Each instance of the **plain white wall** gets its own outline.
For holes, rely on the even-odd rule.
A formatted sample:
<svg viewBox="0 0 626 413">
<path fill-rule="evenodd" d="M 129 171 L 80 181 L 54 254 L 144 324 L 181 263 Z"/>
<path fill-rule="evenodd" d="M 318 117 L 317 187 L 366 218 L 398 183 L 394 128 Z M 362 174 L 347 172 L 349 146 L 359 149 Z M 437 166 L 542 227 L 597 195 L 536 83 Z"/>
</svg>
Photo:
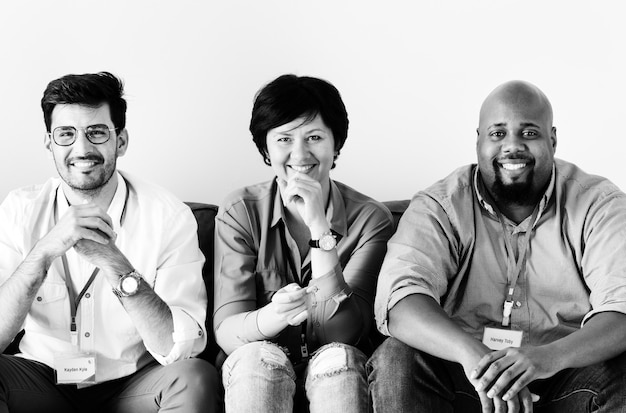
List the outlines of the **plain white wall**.
<svg viewBox="0 0 626 413">
<path fill-rule="evenodd" d="M 161 184 L 185 200 L 218 203 L 233 189 L 273 177 L 270 167 L 265 166 L 247 130 L 254 93 L 263 85 L 283 73 L 318 76 L 330 80 L 342 93 L 350 118 L 349 136 L 332 177 L 380 200 L 408 198 L 463 164 L 473 162 L 478 110 L 484 97 L 498 84 L 511 79 L 525 79 L 541 87 L 553 103 L 558 136 L 557 156 L 580 164 L 586 171 L 606 176 L 626 189 L 624 115 L 626 90 L 625 9 L 621 1 L 472 0 L 436 1 L 299 1 L 295 0 L 229 1 L 32 0 L 2 2 L 0 12 L 0 199 L 15 187 L 40 183 L 56 172 L 43 147 L 44 126 L 39 101 L 47 82 L 62 75 L 107 70 L 124 78 L 129 105 L 127 126 L 131 139 L 128 154 L 119 161 L 120 168 Z"/>
</svg>

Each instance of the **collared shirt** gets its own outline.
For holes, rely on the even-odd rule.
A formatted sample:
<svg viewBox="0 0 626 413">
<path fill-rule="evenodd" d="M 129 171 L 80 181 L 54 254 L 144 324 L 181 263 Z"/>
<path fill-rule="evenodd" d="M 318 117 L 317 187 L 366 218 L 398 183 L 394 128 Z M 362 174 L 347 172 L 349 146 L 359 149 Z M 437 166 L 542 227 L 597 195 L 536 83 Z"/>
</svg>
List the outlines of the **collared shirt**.
<svg viewBox="0 0 626 413">
<path fill-rule="evenodd" d="M 520 275 L 514 294 L 511 327 L 523 331 L 523 345 L 541 345 L 557 340 L 579 329 L 583 323 L 596 313 L 606 311 L 626 312 L 626 195 L 605 178 L 587 174 L 574 165 L 561 160 L 555 160 L 554 176 L 540 205 L 541 214 L 533 224 L 529 218 L 517 225 L 506 218 L 506 229 L 521 243 L 527 230 L 532 230 L 525 269 Z M 507 258 L 502 227 L 493 209 L 480 194 L 475 164 L 459 169 L 426 190 L 416 194 L 401 220 L 397 231 L 388 244 L 388 250 L 380 275 L 375 307 L 378 329 L 388 335 L 388 312 L 399 301 L 411 294 L 425 294 L 437 300 L 454 322 L 477 339 L 481 338 L 485 326 L 499 326 L 502 321 L 502 310 L 507 290 Z"/>
<path fill-rule="evenodd" d="M 99 273 L 81 300 L 77 313 L 79 345 L 82 351 L 95 353 L 96 358 L 96 381 L 101 382 L 132 374 L 154 358 L 164 365 L 200 353 L 206 344 L 205 323 L 207 299 L 201 272 L 204 258 L 198 247 L 196 222 L 189 208 L 165 190 L 130 177 L 125 173 L 118 175 L 118 186 L 107 212 L 113 222 L 113 229 L 117 234 L 116 245 L 145 280 L 171 309 L 174 325 L 173 337 L 175 344 L 169 355 L 162 356 L 147 349 L 132 322 L 105 277 Z M 0 207 L 0 285 L 9 278 L 38 241 L 55 226 L 55 207 L 60 220 L 69 208 L 59 178 L 52 178 L 43 185 L 19 189 L 10 193 Z M 61 258 L 52 262 L 45 280 L 37 293 L 24 324 L 25 335 L 20 343 L 20 356 L 47 364 L 52 367 L 55 354 L 71 352 L 70 333 L 70 305 Z M 72 285 L 76 293 L 80 292 L 95 268 L 70 249 L 66 253 Z"/>
<path fill-rule="evenodd" d="M 285 211 L 276 182 L 272 181 L 244 188 L 230 195 L 219 210 L 216 220 L 215 314 L 214 323 L 216 330 L 226 317 L 260 308 L 269 303 L 274 293 L 291 282 L 318 287 L 311 297 L 307 339 L 310 352 L 344 331 L 347 337 L 357 327 L 357 339 L 368 331 L 373 314 L 360 314 L 352 296 L 356 296 L 372 308 L 377 276 L 393 226 L 391 214 L 385 206 L 336 181 L 331 181 L 329 205 L 326 214 L 331 230 L 338 234 L 337 251 L 340 265 L 318 279 L 311 279 L 311 261 L 310 252 L 302 260 L 295 240 L 291 236 L 285 223 Z M 246 331 L 231 332 L 245 338 Z M 246 323 L 246 328 L 255 328 L 254 323 Z M 281 343 L 281 336 L 275 340 Z"/>
</svg>

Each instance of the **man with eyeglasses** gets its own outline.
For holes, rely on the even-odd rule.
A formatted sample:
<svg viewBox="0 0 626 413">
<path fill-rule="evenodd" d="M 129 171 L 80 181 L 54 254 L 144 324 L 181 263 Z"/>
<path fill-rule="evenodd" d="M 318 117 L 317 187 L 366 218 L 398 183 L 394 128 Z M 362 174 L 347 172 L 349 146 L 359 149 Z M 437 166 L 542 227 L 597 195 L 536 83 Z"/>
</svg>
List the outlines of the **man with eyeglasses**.
<svg viewBox="0 0 626 413">
<path fill-rule="evenodd" d="M 205 318 L 207 299 L 201 273 L 204 258 L 198 247 L 196 222 L 190 210 L 170 193 L 116 169 L 117 157 L 125 155 L 129 140 L 125 124 L 126 103 L 121 81 L 110 73 L 102 72 L 96 74 L 68 75 L 49 83 L 41 102 L 47 131 L 44 145 L 53 158 L 59 177 L 50 179 L 43 185 L 19 189 L 10 193 L 0 207 L 0 350 L 4 350 L 20 330 L 25 330 L 16 356 L 0 355 L 0 412 L 69 411 L 108 411 L 125 412 L 152 411 L 209 412 L 219 410 L 218 383 L 215 369 L 205 361 L 191 358 L 202 351 L 206 343 Z"/>
</svg>

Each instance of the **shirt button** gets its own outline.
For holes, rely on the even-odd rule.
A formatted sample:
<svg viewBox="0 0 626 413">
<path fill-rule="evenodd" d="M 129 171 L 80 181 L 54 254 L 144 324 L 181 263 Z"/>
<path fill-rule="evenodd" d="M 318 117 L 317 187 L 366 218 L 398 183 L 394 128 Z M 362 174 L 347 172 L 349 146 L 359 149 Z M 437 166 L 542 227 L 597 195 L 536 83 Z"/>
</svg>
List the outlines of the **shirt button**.
<svg viewBox="0 0 626 413">
<path fill-rule="evenodd" d="M 42 298 L 43 297 L 40 296 L 36 297 L 36 300 L 39 302 L 43 301 L 42 300 Z"/>
<path fill-rule="evenodd" d="M 522 306 L 522 303 L 520 301 L 516 301 L 515 305 L 517 306 L 515 307 L 519 307 L 518 308 Z"/>
<path fill-rule="evenodd" d="M 85 296 L 85 298 L 90 298 L 91 294 L 90 296 L 90 293 L 86 293 Z"/>
<path fill-rule="evenodd" d="M 318 327 L 320 327 L 320 323 L 319 322 L 315 322 L 315 326 Z"/>
<path fill-rule="evenodd" d="M 90 337 L 90 333 L 88 332 L 87 331 L 84 335 L 86 336 L 84 337 L 88 337 L 86 338 Z"/>
</svg>

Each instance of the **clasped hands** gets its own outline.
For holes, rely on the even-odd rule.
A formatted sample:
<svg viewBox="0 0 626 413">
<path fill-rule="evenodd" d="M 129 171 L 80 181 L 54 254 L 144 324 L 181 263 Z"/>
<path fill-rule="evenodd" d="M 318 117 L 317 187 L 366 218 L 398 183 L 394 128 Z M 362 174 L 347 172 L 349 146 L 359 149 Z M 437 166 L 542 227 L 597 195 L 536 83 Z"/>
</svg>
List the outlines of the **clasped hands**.
<svg viewBox="0 0 626 413">
<path fill-rule="evenodd" d="M 496 351 L 488 352 L 482 356 L 474 368 L 464 366 L 467 377 L 474 386 L 480 398 L 483 413 L 499 412 L 510 413 L 523 412 L 527 413 L 533 411 L 532 403 L 539 400 L 538 396 L 531 393 L 527 386 L 535 380 L 550 377 L 556 373 L 554 357 L 542 347 L 525 347 L 521 348 L 508 348 Z"/>
<path fill-rule="evenodd" d="M 93 265 L 102 269 L 105 274 L 116 279 L 119 275 L 114 267 L 132 267 L 128 261 L 115 245 L 117 235 L 114 231 L 111 218 L 97 205 L 90 203 L 78 205 L 72 205 L 56 224 L 38 243 L 38 248 L 51 260 L 61 256 L 73 247 L 78 254 Z"/>
</svg>

